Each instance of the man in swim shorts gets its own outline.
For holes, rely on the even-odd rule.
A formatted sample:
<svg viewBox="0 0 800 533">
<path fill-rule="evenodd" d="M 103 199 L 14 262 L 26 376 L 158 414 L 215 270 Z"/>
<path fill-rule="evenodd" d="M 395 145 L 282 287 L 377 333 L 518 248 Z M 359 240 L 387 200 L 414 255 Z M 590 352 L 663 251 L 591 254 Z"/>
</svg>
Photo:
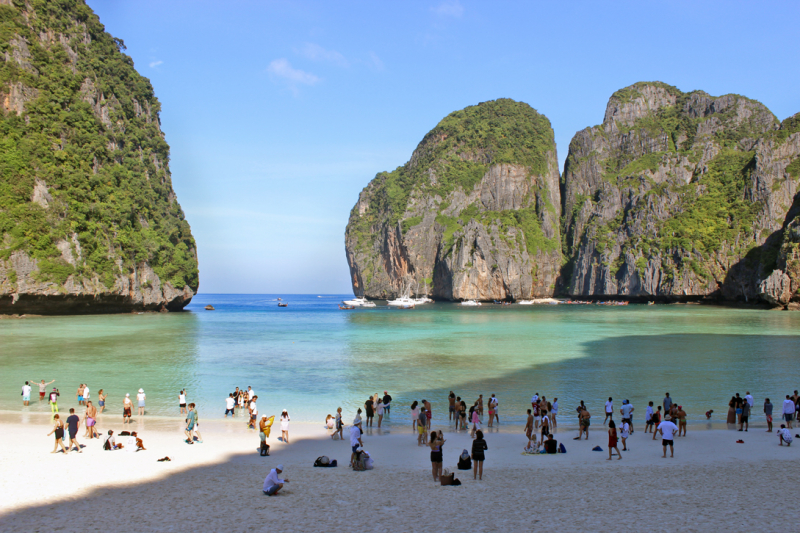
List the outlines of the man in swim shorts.
<svg viewBox="0 0 800 533">
<path fill-rule="evenodd" d="M 76 450 L 80 453 L 82 453 L 81 448 L 77 440 L 77 433 L 80 423 L 80 419 L 75 413 L 74 407 L 69 409 L 70 416 L 65 420 L 68 426 L 68 430 L 70 439 L 67 451 L 71 451 L 74 443 Z"/>
<path fill-rule="evenodd" d="M 28 380 L 22 387 L 22 399 L 24 407 L 29 405 L 32 387 L 30 385 Z"/>
<path fill-rule="evenodd" d="M 42 379 L 40 383 L 37 383 L 37 384 L 39 388 L 39 397 L 40 401 L 44 400 L 46 396 L 46 389 L 47 385 L 52 384 L 55 380 L 45 383 L 45 379 Z M 32 383 L 36 381 L 34 380 L 30 380 Z"/>
</svg>

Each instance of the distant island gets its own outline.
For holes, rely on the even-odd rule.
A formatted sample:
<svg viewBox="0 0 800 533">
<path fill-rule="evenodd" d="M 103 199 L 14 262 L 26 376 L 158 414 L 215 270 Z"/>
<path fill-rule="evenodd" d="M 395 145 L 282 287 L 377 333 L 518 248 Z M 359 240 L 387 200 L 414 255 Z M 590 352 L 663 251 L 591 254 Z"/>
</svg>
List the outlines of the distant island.
<svg viewBox="0 0 800 533">
<path fill-rule="evenodd" d="M 345 245 L 354 293 L 371 298 L 393 298 L 410 291 L 442 299 L 513 300 L 551 296 L 673 301 L 735 301 L 760 302 L 792 309 L 800 308 L 800 198 L 796 198 L 800 173 L 800 113 L 781 122 L 761 103 L 739 95 L 711 96 L 702 91 L 684 92 L 662 82 L 639 82 L 611 95 L 602 124 L 579 131 L 571 141 L 563 173 L 559 172 L 553 132 L 548 119 L 526 104 L 507 99 L 486 102 L 451 113 L 423 138 L 407 163 L 391 172 L 380 172 L 361 193 L 346 227 Z"/>
<path fill-rule="evenodd" d="M 160 127 L 160 105 L 148 80 L 137 73 L 122 41 L 106 33 L 96 14 L 82 1 L 59 2 L 33 1 L 0 4 L 2 60 L 0 64 L 0 295 L 0 314 L 46 314 L 118 312 L 142 310 L 180 310 L 191 301 L 199 286 L 196 243 L 173 190 L 168 164 L 169 148 Z"/>
</svg>

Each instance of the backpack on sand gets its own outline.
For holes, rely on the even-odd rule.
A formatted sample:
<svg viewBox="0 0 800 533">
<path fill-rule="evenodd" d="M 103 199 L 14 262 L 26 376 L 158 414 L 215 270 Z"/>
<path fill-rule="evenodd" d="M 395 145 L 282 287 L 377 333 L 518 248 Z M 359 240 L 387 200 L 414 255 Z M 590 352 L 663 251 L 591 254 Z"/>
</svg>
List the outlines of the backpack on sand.
<svg viewBox="0 0 800 533">
<path fill-rule="evenodd" d="M 260 452 L 260 456 L 268 456 L 270 455 L 269 451 L 270 447 L 267 443 L 262 441 L 261 443 Z"/>
</svg>

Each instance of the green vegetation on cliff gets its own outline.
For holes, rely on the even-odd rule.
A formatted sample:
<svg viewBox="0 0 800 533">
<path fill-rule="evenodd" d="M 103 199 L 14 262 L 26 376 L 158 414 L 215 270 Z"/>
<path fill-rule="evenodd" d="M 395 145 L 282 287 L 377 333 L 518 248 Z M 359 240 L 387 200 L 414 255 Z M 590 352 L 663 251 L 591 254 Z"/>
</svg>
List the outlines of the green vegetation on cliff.
<svg viewBox="0 0 800 533">
<path fill-rule="evenodd" d="M 80 0 L 15 0 L 13 6 L 0 5 L 0 51 L 7 59 L 0 62 L 0 102 L 5 102 L 0 112 L 0 260 L 6 260 L 14 251 L 21 250 L 39 261 L 39 278 L 62 283 L 72 274 L 84 279 L 98 278 L 107 288 L 142 262 L 147 262 L 162 280 L 180 289 L 186 285 L 197 291 L 198 277 L 195 243 L 188 224 L 173 192 L 168 166 L 169 149 L 159 128 L 159 105 L 149 81 L 137 73 L 122 41 L 109 35 L 91 9 Z M 61 242 L 71 249 L 75 265 L 66 262 L 57 246 Z M 46 200 L 33 202 L 35 188 Z"/>
</svg>

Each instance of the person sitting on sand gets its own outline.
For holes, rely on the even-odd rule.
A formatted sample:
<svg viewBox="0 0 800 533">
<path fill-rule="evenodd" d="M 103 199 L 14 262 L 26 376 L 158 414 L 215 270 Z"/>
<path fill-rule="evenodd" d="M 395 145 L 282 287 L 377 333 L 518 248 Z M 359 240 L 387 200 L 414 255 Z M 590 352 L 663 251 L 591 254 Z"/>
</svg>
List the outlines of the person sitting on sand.
<svg viewBox="0 0 800 533">
<path fill-rule="evenodd" d="M 612 460 L 613 453 L 612 453 L 615 449 L 619 460 L 621 460 L 621 454 L 618 448 L 617 432 L 615 423 L 613 419 L 609 422 L 608 429 L 608 446 L 609 456 L 607 460 Z"/>
<path fill-rule="evenodd" d="M 143 445 L 142 439 L 138 437 L 137 432 L 134 431 L 129 435 L 127 443 L 127 451 L 132 453 L 141 450 L 146 452 L 146 449 Z"/>
<path fill-rule="evenodd" d="M 324 426 L 326 429 L 331 430 L 334 428 L 335 420 L 333 416 L 334 415 L 328 414 L 325 421 Z"/>
<path fill-rule="evenodd" d="M 779 445 L 782 446 L 785 442 L 789 447 L 793 441 L 793 437 L 791 434 L 791 430 L 787 429 L 785 424 L 781 424 L 781 428 L 776 432 L 779 437 Z"/>
<path fill-rule="evenodd" d="M 548 434 L 548 439 L 544 443 L 545 452 L 548 454 L 556 454 L 558 451 L 558 442 L 554 438 L 552 434 Z"/>
<path fill-rule="evenodd" d="M 106 450 L 111 451 L 124 448 L 123 444 L 117 444 L 113 435 L 113 430 L 109 430 L 106 438 L 103 445 L 103 449 Z"/>
<path fill-rule="evenodd" d="M 357 446 L 353 452 L 351 460 L 351 466 L 354 471 L 362 471 L 366 470 L 366 465 L 363 456 L 364 451 L 362 446 Z"/>
<path fill-rule="evenodd" d="M 270 470 L 264 481 L 263 488 L 263 492 L 268 496 L 277 495 L 279 491 L 283 488 L 284 484 L 289 482 L 288 478 L 282 479 L 277 476 L 283 471 L 283 465 L 279 463 L 275 468 Z"/>
</svg>

